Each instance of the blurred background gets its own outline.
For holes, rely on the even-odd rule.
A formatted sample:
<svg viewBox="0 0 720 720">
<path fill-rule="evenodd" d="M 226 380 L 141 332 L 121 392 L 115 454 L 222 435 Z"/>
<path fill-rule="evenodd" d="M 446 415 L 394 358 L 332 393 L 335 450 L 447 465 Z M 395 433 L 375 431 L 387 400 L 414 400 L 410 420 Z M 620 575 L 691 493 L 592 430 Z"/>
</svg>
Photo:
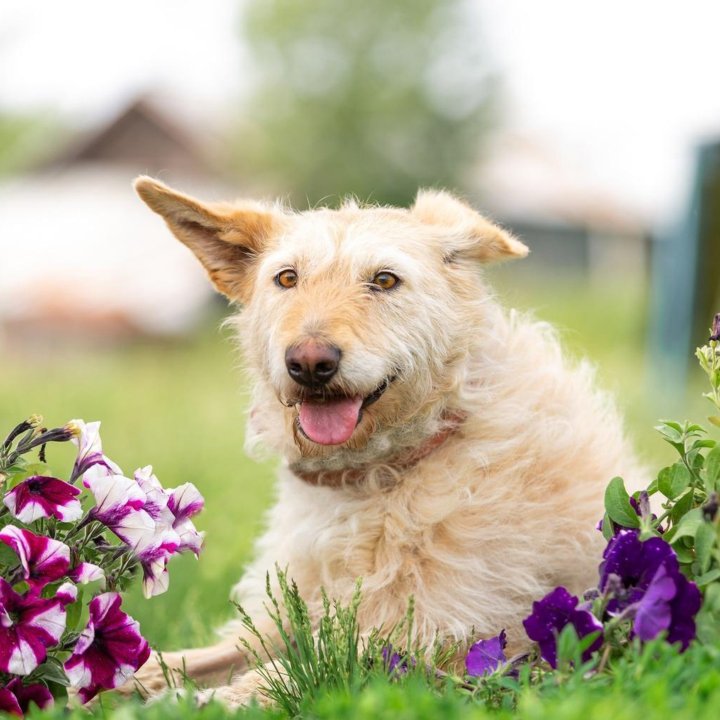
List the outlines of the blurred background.
<svg viewBox="0 0 720 720">
<path fill-rule="evenodd" d="M 503 302 L 556 323 L 569 350 L 596 363 L 601 384 L 616 394 L 639 453 L 657 470 L 670 456 L 651 426 L 660 415 L 704 421 L 706 413 L 691 357 L 720 305 L 720 97 L 718 89 L 720 5 L 709 0 L 678 3 L 551 0 L 369 0 L 349 4 L 338 0 L 127 0 L 119 6 L 88 0 L 3 0 L 0 10 L 0 434 L 34 411 L 56 426 L 73 417 L 102 421 L 106 452 L 127 471 L 150 462 L 166 487 L 193 481 L 206 496 L 207 508 L 198 524 L 208 532 L 204 557 L 172 561 L 170 592 L 147 602 L 134 595 L 130 607 L 151 640 L 165 648 L 203 641 L 231 610 L 226 594 L 250 553 L 272 495 L 273 462 L 251 463 L 242 451 L 246 394 L 239 359 L 220 323 L 226 312 L 196 262 L 132 193 L 130 182 L 144 172 L 206 199 L 281 198 L 299 208 L 336 203 L 346 194 L 377 203 L 408 204 L 420 185 L 451 188 L 523 238 L 533 251 L 529 259 L 487 271 Z M 72 454 L 63 447 L 49 459 L 63 473 Z"/>
</svg>

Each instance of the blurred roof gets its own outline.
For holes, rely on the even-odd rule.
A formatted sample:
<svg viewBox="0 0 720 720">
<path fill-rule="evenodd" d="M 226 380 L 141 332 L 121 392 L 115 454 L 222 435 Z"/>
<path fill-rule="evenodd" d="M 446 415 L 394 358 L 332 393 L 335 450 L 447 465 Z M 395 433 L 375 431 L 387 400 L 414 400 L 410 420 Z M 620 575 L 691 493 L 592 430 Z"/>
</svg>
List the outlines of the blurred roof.
<svg viewBox="0 0 720 720">
<path fill-rule="evenodd" d="M 648 230 L 640 214 L 590 183 L 583 171 L 544 144 L 522 135 L 506 133 L 495 138 L 491 145 L 491 151 L 477 171 L 475 182 L 479 190 L 483 207 L 492 215 L 511 225 L 515 223 L 577 226 L 601 233 L 625 235 L 642 235 Z"/>
<path fill-rule="evenodd" d="M 210 167 L 207 150 L 189 127 L 183 127 L 176 117 L 171 118 L 147 97 L 141 97 L 134 100 L 113 117 L 91 130 L 81 134 L 58 154 L 43 165 L 39 169 L 66 168 L 75 164 L 92 162 L 107 163 L 120 163 L 137 167 L 139 172 L 154 174 L 165 172 L 182 175 L 210 175 L 217 171 Z"/>
<path fill-rule="evenodd" d="M 0 186 L 0 258 L 0 327 L 14 338 L 35 340 L 39 338 L 100 340 L 104 342 L 136 336 L 177 334 L 191 327 L 212 296 L 211 288 L 198 262 L 187 249 L 171 237 L 162 221 L 137 198 L 130 185 L 134 177 L 142 173 L 157 175 L 184 190 L 211 198 L 227 196 L 227 189 L 217 182 L 199 142 L 145 99 L 139 99 L 92 132 L 83 134 L 47 163 Z"/>
</svg>

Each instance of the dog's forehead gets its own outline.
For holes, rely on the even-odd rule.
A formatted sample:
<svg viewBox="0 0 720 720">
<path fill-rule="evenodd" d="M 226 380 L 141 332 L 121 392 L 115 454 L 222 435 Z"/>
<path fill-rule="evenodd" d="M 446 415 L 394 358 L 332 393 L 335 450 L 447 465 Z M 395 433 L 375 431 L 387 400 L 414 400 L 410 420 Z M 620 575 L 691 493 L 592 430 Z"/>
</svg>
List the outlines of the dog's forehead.
<svg viewBox="0 0 720 720">
<path fill-rule="evenodd" d="M 282 256 L 292 255 L 294 259 L 320 260 L 341 262 L 346 261 L 354 264 L 379 260 L 426 254 L 433 242 L 433 234 L 406 211 L 397 209 L 372 208 L 368 209 L 352 208 L 343 208 L 339 210 L 327 210 L 313 211 L 297 215 L 278 241 L 273 255 Z"/>
</svg>

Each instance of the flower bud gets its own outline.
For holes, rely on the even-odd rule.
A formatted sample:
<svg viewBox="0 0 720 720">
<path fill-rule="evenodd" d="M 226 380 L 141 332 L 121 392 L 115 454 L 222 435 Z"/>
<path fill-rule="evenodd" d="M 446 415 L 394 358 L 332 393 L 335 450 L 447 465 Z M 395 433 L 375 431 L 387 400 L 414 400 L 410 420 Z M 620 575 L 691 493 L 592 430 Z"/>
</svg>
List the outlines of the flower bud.
<svg viewBox="0 0 720 720">
<path fill-rule="evenodd" d="M 73 437 L 80 437 L 82 430 L 80 426 L 78 425 L 76 421 L 72 420 L 65 424 L 64 429 Z"/>
<path fill-rule="evenodd" d="M 712 492 L 705 503 L 702 507 L 702 513 L 705 520 L 709 522 L 713 522 L 717 515 L 719 507 L 719 500 L 718 493 Z"/>
<path fill-rule="evenodd" d="M 720 313 L 714 314 L 711 330 L 711 334 L 709 338 L 710 341 L 720 341 Z"/>
</svg>

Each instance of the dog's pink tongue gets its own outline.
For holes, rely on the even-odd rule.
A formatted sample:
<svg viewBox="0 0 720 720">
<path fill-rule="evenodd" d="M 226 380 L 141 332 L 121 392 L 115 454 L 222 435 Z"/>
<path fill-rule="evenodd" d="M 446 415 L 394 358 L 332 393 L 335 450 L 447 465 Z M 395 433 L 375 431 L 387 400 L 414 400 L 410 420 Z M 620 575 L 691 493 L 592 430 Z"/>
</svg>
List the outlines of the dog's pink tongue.
<svg viewBox="0 0 720 720">
<path fill-rule="evenodd" d="M 315 403 L 307 401 L 300 404 L 299 419 L 303 431 L 314 442 L 324 445 L 335 445 L 348 441 L 357 425 L 362 402 L 362 396 L 351 398 L 344 398 L 321 403 Z"/>
</svg>

